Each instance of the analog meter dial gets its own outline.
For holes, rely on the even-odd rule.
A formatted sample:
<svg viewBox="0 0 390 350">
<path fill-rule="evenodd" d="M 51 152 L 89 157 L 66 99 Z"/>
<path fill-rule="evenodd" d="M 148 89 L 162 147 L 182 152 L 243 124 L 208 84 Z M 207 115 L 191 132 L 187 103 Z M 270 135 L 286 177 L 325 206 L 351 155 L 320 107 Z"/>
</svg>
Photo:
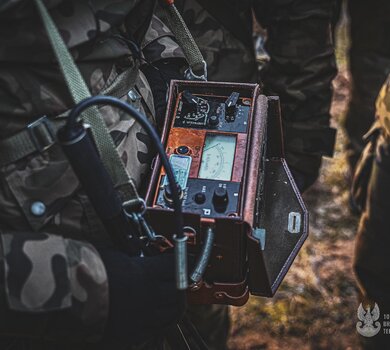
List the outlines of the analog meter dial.
<svg viewBox="0 0 390 350">
<path fill-rule="evenodd" d="M 199 174 L 199 178 L 228 181 L 231 179 L 236 145 L 236 137 L 231 135 L 216 135 L 208 134 L 206 138 L 203 150 L 201 164 Z"/>
</svg>

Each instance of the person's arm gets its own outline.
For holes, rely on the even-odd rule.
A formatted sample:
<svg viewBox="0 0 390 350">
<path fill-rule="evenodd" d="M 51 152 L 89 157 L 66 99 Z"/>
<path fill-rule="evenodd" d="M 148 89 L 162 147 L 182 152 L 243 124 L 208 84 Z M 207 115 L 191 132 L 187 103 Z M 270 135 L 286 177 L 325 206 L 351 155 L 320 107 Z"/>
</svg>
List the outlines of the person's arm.
<svg viewBox="0 0 390 350">
<path fill-rule="evenodd" d="M 188 67 L 183 52 L 177 43 L 174 36 L 167 26 L 157 17 L 153 16 L 151 23 L 142 44 L 142 53 L 144 60 L 141 69 L 149 83 L 153 96 L 157 123 L 159 127 L 162 127 L 164 121 L 167 99 L 167 95 L 170 79 L 184 79 L 184 70 Z"/>
</svg>

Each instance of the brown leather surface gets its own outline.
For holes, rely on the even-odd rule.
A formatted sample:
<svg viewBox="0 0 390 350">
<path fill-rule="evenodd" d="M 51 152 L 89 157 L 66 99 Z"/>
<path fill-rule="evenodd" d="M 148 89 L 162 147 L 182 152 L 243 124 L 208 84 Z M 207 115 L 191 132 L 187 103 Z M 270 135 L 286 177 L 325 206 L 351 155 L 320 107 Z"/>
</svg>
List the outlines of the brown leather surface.
<svg viewBox="0 0 390 350">
<path fill-rule="evenodd" d="M 245 305 L 249 297 L 249 289 L 247 285 L 247 281 L 245 280 L 240 283 L 231 284 L 225 283 L 220 283 L 208 284 L 203 282 L 199 285 L 199 289 L 189 289 L 187 293 L 188 301 L 191 304 L 226 304 L 236 306 L 240 306 Z"/>
</svg>

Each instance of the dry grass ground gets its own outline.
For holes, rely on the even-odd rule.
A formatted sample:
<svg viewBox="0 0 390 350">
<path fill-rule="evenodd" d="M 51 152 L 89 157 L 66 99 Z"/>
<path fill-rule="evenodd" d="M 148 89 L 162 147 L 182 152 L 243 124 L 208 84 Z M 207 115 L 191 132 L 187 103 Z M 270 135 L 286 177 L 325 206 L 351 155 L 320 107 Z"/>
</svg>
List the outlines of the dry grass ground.
<svg viewBox="0 0 390 350">
<path fill-rule="evenodd" d="M 346 163 L 343 151 L 345 136 L 340 128 L 349 96 L 349 83 L 346 60 L 346 29 L 343 25 L 338 32 L 338 45 L 337 56 L 340 72 L 334 83 L 335 91 L 332 108 L 333 124 L 338 130 L 337 146 L 334 158 L 325 160 L 320 178 L 313 188 L 303 197 L 310 212 L 310 235 L 277 294 L 273 299 L 258 298 L 252 297 L 246 306 L 241 308 L 232 308 L 233 327 L 229 343 L 230 349 L 239 350 L 281 349 L 285 350 L 326 349 L 358 349 L 355 333 L 357 302 L 357 291 L 352 270 L 354 238 L 358 220 L 350 214 L 348 203 L 348 187 L 346 179 Z"/>
</svg>

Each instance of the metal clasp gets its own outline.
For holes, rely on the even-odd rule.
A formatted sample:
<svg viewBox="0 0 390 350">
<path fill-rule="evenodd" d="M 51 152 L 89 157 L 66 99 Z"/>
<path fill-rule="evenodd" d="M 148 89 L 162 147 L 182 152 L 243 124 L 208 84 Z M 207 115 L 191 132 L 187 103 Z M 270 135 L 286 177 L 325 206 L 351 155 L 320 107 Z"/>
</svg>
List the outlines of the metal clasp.
<svg viewBox="0 0 390 350">
<path fill-rule="evenodd" d="M 50 120 L 45 116 L 44 116 L 27 125 L 27 130 L 29 134 L 31 140 L 35 147 L 38 152 L 44 152 L 53 145 L 56 141 L 56 136 L 51 124 Z"/>
<path fill-rule="evenodd" d="M 203 74 L 199 75 L 195 74 L 192 69 L 190 66 L 185 72 L 184 75 L 186 80 L 197 81 L 207 81 L 207 64 L 204 60 L 202 61 L 203 67 Z"/>
<path fill-rule="evenodd" d="M 143 216 L 145 213 L 147 209 L 146 203 L 145 203 L 144 199 L 140 198 L 135 198 L 137 199 L 133 200 L 126 201 L 122 203 L 122 207 L 125 212 L 125 213 L 129 218 L 133 219 L 133 218 L 135 214 Z M 126 184 L 127 187 L 130 184 Z"/>
<path fill-rule="evenodd" d="M 142 214 L 138 213 L 131 212 L 133 213 L 125 213 L 128 217 L 137 227 L 139 232 L 142 239 L 146 239 L 149 245 L 150 244 L 162 253 L 166 250 L 174 247 L 172 243 L 165 237 L 161 235 L 156 234 L 152 227 L 147 223 Z"/>
</svg>

